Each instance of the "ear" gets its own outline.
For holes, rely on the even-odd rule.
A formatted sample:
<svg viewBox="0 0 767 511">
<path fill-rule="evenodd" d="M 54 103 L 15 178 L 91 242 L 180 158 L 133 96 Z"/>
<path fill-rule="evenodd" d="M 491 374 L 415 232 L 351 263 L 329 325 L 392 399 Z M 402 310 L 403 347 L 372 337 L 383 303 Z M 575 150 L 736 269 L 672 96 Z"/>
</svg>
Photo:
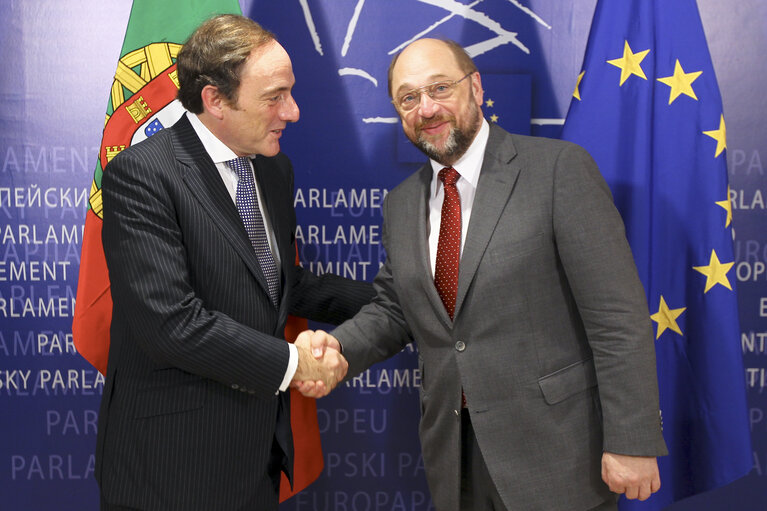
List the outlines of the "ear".
<svg viewBox="0 0 767 511">
<path fill-rule="evenodd" d="M 201 97 L 204 111 L 208 113 L 215 118 L 221 120 L 223 117 L 223 110 L 226 104 L 225 100 L 221 95 L 216 87 L 212 85 L 206 85 L 201 92 Z"/>
<path fill-rule="evenodd" d="M 478 106 L 482 106 L 483 102 L 483 98 L 484 92 L 482 88 L 481 82 L 481 78 L 479 72 L 475 72 L 471 77 L 472 94 L 475 102 Z"/>
</svg>

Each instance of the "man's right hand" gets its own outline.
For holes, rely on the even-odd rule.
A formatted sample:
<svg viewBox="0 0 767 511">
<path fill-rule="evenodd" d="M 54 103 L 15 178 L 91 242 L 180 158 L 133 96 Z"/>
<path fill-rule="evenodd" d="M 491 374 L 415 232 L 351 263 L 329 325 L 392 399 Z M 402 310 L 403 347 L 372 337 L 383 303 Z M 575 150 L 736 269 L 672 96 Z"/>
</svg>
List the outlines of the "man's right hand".
<svg viewBox="0 0 767 511">
<path fill-rule="evenodd" d="M 295 341 L 299 357 L 298 366 L 291 385 L 306 396 L 318 398 L 327 395 L 345 376 L 349 365 L 339 351 L 340 345 L 334 337 L 321 330 L 316 332 L 308 330 L 301 333 Z"/>
</svg>

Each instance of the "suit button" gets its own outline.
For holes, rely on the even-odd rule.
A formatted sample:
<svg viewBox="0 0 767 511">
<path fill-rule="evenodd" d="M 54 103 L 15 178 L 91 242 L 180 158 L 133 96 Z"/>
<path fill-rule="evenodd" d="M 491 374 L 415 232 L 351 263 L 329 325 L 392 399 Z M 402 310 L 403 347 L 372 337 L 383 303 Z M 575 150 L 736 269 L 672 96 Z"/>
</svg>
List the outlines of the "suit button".
<svg viewBox="0 0 767 511">
<path fill-rule="evenodd" d="M 462 341 L 457 341 L 455 345 L 455 349 L 460 352 L 462 352 L 465 350 L 466 346 L 464 342 Z"/>
<path fill-rule="evenodd" d="M 236 390 L 239 389 L 239 385 L 235 384 L 233 384 L 232 383 L 231 388 Z"/>
</svg>

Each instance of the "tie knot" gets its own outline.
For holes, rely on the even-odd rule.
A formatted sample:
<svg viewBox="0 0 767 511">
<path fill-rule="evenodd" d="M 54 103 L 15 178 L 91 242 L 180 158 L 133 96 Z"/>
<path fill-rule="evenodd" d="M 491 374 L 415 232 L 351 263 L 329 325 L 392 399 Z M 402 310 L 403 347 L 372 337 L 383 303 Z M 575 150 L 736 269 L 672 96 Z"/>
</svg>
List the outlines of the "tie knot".
<svg viewBox="0 0 767 511">
<path fill-rule="evenodd" d="M 445 167 L 438 172 L 438 178 L 446 185 L 455 185 L 460 177 L 460 175 L 454 168 L 450 167 Z"/>
<path fill-rule="evenodd" d="M 248 157 L 243 156 L 230 160 L 229 159 L 226 163 L 231 169 L 235 171 L 239 178 L 249 175 L 251 169 L 249 164 L 248 166 Z"/>
</svg>

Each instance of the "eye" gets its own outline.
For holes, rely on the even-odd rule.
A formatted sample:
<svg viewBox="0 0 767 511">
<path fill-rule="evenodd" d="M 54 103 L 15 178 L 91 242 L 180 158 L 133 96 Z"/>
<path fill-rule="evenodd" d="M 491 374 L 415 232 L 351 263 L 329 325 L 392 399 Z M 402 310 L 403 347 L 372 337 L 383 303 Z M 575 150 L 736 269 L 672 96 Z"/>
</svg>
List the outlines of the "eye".
<svg viewBox="0 0 767 511">
<path fill-rule="evenodd" d="M 400 99 L 400 103 L 403 105 L 407 105 L 411 104 L 415 102 L 415 94 L 410 93 L 403 95 Z"/>
<path fill-rule="evenodd" d="M 274 105 L 278 103 L 286 100 L 288 94 L 284 92 L 280 92 L 273 96 L 267 97 L 266 96 L 266 100 L 270 105 Z"/>
<path fill-rule="evenodd" d="M 434 85 L 434 92 L 438 93 L 443 93 L 449 90 L 450 88 L 450 84 L 445 82 L 443 83 L 439 83 Z"/>
</svg>

